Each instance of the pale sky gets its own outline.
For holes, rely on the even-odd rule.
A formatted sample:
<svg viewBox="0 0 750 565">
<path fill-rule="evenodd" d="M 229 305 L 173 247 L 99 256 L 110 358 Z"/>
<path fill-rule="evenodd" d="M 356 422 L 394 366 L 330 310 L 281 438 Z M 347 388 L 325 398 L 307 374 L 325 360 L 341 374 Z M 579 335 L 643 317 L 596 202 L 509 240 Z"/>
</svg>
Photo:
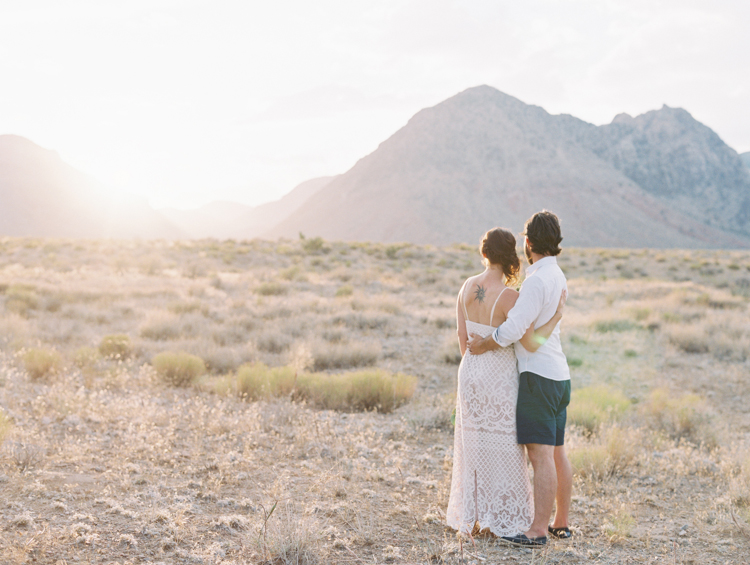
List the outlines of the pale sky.
<svg viewBox="0 0 750 565">
<path fill-rule="evenodd" d="M 310 177 L 342 173 L 406 123 L 414 113 L 475 85 L 488 84 L 553 114 L 567 113 L 596 124 L 608 123 L 620 111 L 634 115 L 666 105 L 685 108 L 739 152 L 750 151 L 750 3 L 746 0 L 367 0 L 243 0 L 0 0 L 0 133 L 19 134 L 58 152 L 67 162 L 99 179 L 117 193 L 141 193 L 155 206 L 192 207 L 218 199 L 254 204 L 276 199 Z"/>
</svg>

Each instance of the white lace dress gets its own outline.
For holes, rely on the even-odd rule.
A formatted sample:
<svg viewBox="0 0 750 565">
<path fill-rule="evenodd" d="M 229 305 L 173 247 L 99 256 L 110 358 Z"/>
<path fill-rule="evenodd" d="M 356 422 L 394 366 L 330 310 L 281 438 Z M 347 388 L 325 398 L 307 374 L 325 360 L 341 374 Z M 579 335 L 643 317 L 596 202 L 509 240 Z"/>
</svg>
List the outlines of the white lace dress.
<svg viewBox="0 0 750 565">
<path fill-rule="evenodd" d="M 481 529 L 489 528 L 494 535 L 507 536 L 527 531 L 533 520 L 533 498 L 523 446 L 517 445 L 516 424 L 516 407 L 519 379 L 514 348 L 511 346 L 479 355 L 465 354 L 459 368 L 452 478 L 447 520 L 449 526 L 464 533 L 471 532 L 476 522 Z M 467 332 L 485 337 L 495 329 L 490 326 L 469 321 L 467 316 Z"/>
</svg>

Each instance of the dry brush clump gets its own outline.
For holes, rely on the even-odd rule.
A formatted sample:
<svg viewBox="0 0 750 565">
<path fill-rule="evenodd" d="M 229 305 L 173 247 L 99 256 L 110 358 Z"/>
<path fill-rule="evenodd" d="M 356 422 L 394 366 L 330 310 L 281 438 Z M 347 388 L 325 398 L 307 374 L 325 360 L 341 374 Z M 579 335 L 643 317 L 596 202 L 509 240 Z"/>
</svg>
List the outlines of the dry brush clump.
<svg viewBox="0 0 750 565">
<path fill-rule="evenodd" d="M 592 435 L 596 433 L 602 424 L 619 420 L 630 406 L 631 402 L 622 391 L 607 385 L 599 385 L 576 389 L 571 398 L 571 402 L 567 410 L 568 420 L 571 425 L 580 427 L 586 435 Z"/>
<path fill-rule="evenodd" d="M 206 373 L 206 368 L 205 363 L 201 358 L 182 351 L 165 351 L 153 357 L 151 364 L 159 377 L 168 384 L 180 387 L 188 386 L 195 383 L 197 379 Z"/>
<path fill-rule="evenodd" d="M 63 361 L 61 356 L 55 349 L 37 348 L 33 348 L 23 352 L 21 357 L 26 371 L 32 380 L 41 380 L 46 379 L 60 372 L 63 367 Z"/>
<path fill-rule="evenodd" d="M 270 367 L 260 363 L 241 366 L 234 378 L 234 388 L 239 396 L 251 401 L 283 397 L 289 397 L 323 409 L 350 411 L 365 411 L 376 410 L 387 414 L 406 402 L 415 394 L 417 381 L 415 377 L 381 370 L 370 370 L 332 374 L 300 372 L 292 366 Z M 232 377 L 225 377 L 214 384 L 214 390 L 221 393 L 232 388 Z"/>
<path fill-rule="evenodd" d="M 682 394 L 676 395 L 663 388 L 657 388 L 651 392 L 646 402 L 644 402 L 641 411 L 642 415 L 652 428 L 664 433 L 673 439 L 689 441 L 709 447 L 715 447 L 717 443 L 715 432 L 711 424 L 712 415 L 704 399 L 696 394 Z"/>
<path fill-rule="evenodd" d="M 125 334 L 115 334 L 113 335 L 108 335 L 103 337 L 98 346 L 98 350 L 102 357 L 110 359 L 124 359 L 131 355 L 133 351 L 133 346 L 130 337 Z"/>
</svg>

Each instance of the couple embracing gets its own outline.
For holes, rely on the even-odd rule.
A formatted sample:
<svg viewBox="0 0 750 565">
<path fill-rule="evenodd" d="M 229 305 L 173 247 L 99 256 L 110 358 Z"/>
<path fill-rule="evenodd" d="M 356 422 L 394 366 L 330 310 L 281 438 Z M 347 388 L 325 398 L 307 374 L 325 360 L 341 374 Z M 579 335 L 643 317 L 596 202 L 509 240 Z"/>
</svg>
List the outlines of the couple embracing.
<svg viewBox="0 0 750 565">
<path fill-rule="evenodd" d="M 518 280 L 520 266 L 514 234 L 500 227 L 486 232 L 480 247 L 486 268 L 484 272 L 466 280 L 459 294 L 457 304 L 457 330 L 463 358 L 459 369 L 452 480 L 447 515 L 448 525 L 462 533 L 490 533 L 516 545 L 538 547 L 547 544 L 547 533 L 558 540 L 571 537 L 568 521 L 572 486 L 572 470 L 564 449 L 566 408 L 570 400 L 570 377 L 566 358 L 561 348 L 559 324 L 567 294 L 566 279 L 556 261 L 562 239 L 558 218 L 549 211 L 536 212 L 526 223 L 524 233 L 524 251 L 529 263 L 520 293 L 511 288 Z M 527 469 L 526 453 L 534 470 L 533 495 Z M 554 521 L 549 522 L 555 505 Z"/>
</svg>

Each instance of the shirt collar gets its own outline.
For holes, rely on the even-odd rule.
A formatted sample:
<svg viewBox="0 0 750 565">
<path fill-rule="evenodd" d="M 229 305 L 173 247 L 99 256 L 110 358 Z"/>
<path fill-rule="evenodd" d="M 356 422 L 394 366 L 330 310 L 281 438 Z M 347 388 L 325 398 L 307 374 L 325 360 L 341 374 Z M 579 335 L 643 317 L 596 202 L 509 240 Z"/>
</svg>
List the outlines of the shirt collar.
<svg viewBox="0 0 750 565">
<path fill-rule="evenodd" d="M 543 266 L 551 264 L 557 264 L 556 256 L 546 256 L 531 265 L 526 269 L 526 275 L 527 277 Z"/>
</svg>

